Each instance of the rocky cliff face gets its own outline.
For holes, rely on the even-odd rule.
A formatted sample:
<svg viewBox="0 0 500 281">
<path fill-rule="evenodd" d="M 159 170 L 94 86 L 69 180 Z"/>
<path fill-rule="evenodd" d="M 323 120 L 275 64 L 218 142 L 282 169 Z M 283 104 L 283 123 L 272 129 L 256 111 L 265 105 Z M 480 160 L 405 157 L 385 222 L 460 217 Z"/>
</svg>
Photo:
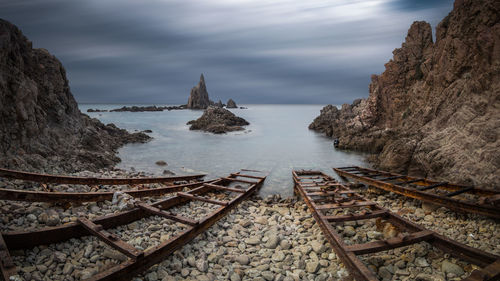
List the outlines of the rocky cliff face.
<svg viewBox="0 0 500 281">
<path fill-rule="evenodd" d="M 193 87 L 191 91 L 190 95 L 188 99 L 187 108 L 192 109 L 205 109 L 210 105 L 214 103 L 210 101 L 206 87 L 205 80 L 203 74 L 201 74 L 200 80 L 197 86 Z"/>
<path fill-rule="evenodd" d="M 130 134 L 112 124 L 106 125 L 81 113 L 70 90 L 65 70 L 59 61 L 45 49 L 33 49 L 31 43 L 26 39 L 18 28 L 6 21 L 0 19 L 0 156 L 2 167 L 45 172 L 72 172 L 76 170 L 94 170 L 113 165 L 121 160 L 115 156 L 116 149 L 127 142 L 146 141 L 149 137 L 143 134 Z"/>
<path fill-rule="evenodd" d="M 344 104 L 340 110 L 330 105 L 324 108 L 309 128 L 339 139 L 341 148 L 362 150 L 375 153 L 374 162 L 379 168 L 462 183 L 496 187 L 500 180 L 500 2 L 492 0 L 456 0 L 453 11 L 436 27 L 436 42 L 433 42 L 430 24 L 416 21 L 411 27 L 402 47 L 394 50 L 394 57 L 385 65 L 386 69 L 381 75 L 373 75 L 367 99 L 357 100 L 351 105 Z"/>
</svg>

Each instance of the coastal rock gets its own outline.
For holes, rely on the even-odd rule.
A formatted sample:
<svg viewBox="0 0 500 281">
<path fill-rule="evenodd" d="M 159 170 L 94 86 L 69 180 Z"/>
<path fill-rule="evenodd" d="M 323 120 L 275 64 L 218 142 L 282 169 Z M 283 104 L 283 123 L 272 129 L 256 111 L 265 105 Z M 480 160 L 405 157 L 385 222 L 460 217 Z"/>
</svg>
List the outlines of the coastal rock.
<svg viewBox="0 0 500 281">
<path fill-rule="evenodd" d="M 214 107 L 210 107 L 206 109 L 202 116 L 196 120 L 191 120 L 186 124 L 190 125 L 190 130 L 201 130 L 212 133 L 219 134 L 228 132 L 232 131 L 245 130 L 240 126 L 250 125 L 244 118 L 238 117 L 228 110 L 223 108 Z"/>
<path fill-rule="evenodd" d="M 60 61 L 44 49 L 34 49 L 31 42 L 25 37 L 17 27 L 6 21 L 0 20 L 0 157 L 3 161 L 2 167 L 41 172 L 73 172 L 79 170 L 88 170 L 95 171 L 99 169 L 112 166 L 121 160 L 114 154 L 120 146 L 130 142 L 144 142 L 151 138 L 141 133 L 131 134 L 113 125 L 104 125 L 99 121 L 81 113 L 71 92 L 65 70 Z"/>
<path fill-rule="evenodd" d="M 230 99 L 227 101 L 227 105 L 226 108 L 238 108 L 238 107 L 235 102 L 234 100 Z"/>
<path fill-rule="evenodd" d="M 380 75 L 373 75 L 368 98 L 354 101 L 351 105 L 345 104 L 340 108 L 330 105 L 323 108 L 320 115 L 310 124 L 309 128 L 339 139 L 339 148 L 358 150 L 377 154 L 370 158 L 377 168 L 441 180 L 452 179 L 460 184 L 494 186 L 500 181 L 500 140 L 498 133 L 500 125 L 500 102 L 498 95 L 500 88 L 500 77 L 498 73 L 500 62 L 500 26 L 498 14 L 500 2 L 492 0 L 475 1 L 471 0 L 456 0 L 453 11 L 436 27 L 436 42 L 433 42 L 431 26 L 425 22 L 413 22 L 405 41 L 400 48 L 394 50 L 392 59 L 385 65 L 385 71 Z"/>
<path fill-rule="evenodd" d="M 187 106 L 188 109 L 206 109 L 211 104 L 206 87 L 205 80 L 203 74 L 201 74 L 200 79 L 198 85 L 192 88 L 188 101 Z"/>
</svg>

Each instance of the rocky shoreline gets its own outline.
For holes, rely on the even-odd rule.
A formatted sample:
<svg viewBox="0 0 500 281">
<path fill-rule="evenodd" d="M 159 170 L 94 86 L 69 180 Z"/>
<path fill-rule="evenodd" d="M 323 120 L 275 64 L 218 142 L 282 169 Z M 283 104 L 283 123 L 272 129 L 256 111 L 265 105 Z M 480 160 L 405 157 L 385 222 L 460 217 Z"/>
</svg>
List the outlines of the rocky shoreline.
<svg viewBox="0 0 500 281">
<path fill-rule="evenodd" d="M 348 273 L 330 247 L 304 202 L 293 198 L 282 199 L 273 195 L 264 200 L 255 196 L 242 203 L 212 227 L 159 264 L 153 266 L 133 280 L 161 281 L 182 280 L 274 280 L 282 281 L 305 280 L 349 280 Z M 19 280 L 81 280 L 124 261 L 125 257 L 94 237 L 88 236 L 81 238 L 31 249 L 11 252 L 15 263 L 20 269 Z M 458 214 L 443 208 L 436 208 L 405 197 L 357 186 L 366 197 L 410 220 L 467 245 L 495 254 L 500 254 L 500 225 L 489 219 L 479 216 Z M 384 280 L 455 280 L 461 274 L 468 274 L 474 267 L 443 254 L 423 242 L 414 246 L 401 248 L 368 258 L 363 261 Z M 76 220 L 79 215 L 90 219 L 132 208 L 134 199 L 122 197 L 115 200 L 95 203 L 86 203 L 76 206 L 61 206 L 43 203 L 0 202 L 2 213 L 2 231 L 24 230 L 59 225 Z M 139 249 L 145 249 L 155 246 L 183 229 L 183 225 L 155 216 L 109 230 Z M 379 232 L 371 224 L 359 225 L 347 223 L 336 227 L 346 241 L 360 241 L 384 235 L 383 231 Z M 180 214 L 194 219 L 214 209 L 214 205 L 193 201 L 175 210 Z M 100 176 L 122 176 L 135 177 L 146 175 L 141 173 L 131 173 L 115 169 L 101 172 Z M 19 181 L 2 180 L 0 185 L 23 188 Z M 151 203 L 167 197 L 142 198 L 143 202 Z M 66 185 L 62 188 L 80 191 L 82 186 Z M 74 175 L 87 176 L 98 175 L 87 171 Z"/>
<path fill-rule="evenodd" d="M 320 115 L 310 124 L 309 128 L 339 140 L 339 148 L 363 151 L 374 153 L 370 159 L 378 169 L 488 188 L 497 188 L 500 178 L 500 138 L 498 134 L 500 110 L 500 77 L 498 73 L 500 54 L 498 50 L 499 2 L 492 0 L 480 1 L 465 0 L 455 1 L 454 8 L 436 27 L 436 39 L 433 43 L 432 28 L 428 22 L 414 22 L 410 28 L 402 47 L 393 51 L 393 57 L 385 66 L 385 71 L 380 75 L 372 75 L 368 98 L 355 100 L 351 105 L 345 104 L 339 109 L 331 104 L 323 108 Z"/>
</svg>

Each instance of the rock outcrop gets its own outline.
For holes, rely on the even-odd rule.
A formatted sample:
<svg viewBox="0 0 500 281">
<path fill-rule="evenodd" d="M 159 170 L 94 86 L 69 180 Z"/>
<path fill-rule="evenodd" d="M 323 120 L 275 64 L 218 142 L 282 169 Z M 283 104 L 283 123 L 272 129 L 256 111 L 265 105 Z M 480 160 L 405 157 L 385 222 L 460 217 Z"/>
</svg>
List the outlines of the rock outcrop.
<svg viewBox="0 0 500 281">
<path fill-rule="evenodd" d="M 205 111 L 201 117 L 196 120 L 191 120 L 186 124 L 190 125 L 190 130 L 201 130 L 212 133 L 219 134 L 228 132 L 233 131 L 243 130 L 245 129 L 241 126 L 250 125 L 244 118 L 238 117 L 228 110 L 223 108 L 215 107 L 212 106 L 205 110 Z"/>
<path fill-rule="evenodd" d="M 341 148 L 361 150 L 375 153 L 373 160 L 378 168 L 467 184 L 494 187 L 500 182 L 500 15 L 500 2 L 492 0 L 456 0 L 453 11 L 436 27 L 436 43 L 432 39 L 432 30 L 427 22 L 414 22 L 401 48 L 394 50 L 394 57 L 386 65 L 385 71 L 380 75 L 373 75 L 367 99 L 357 100 L 351 105 L 343 105 L 340 110 L 330 105 L 321 110 L 320 114 L 309 127 L 339 139 Z"/>
<path fill-rule="evenodd" d="M 77 170 L 94 170 L 111 166 L 121 160 L 114 154 L 121 145 L 130 142 L 144 142 L 150 138 L 142 133 L 131 134 L 111 124 L 106 125 L 81 113 L 71 92 L 64 68 L 59 61 L 45 49 L 33 49 L 31 42 L 26 39 L 18 28 L 6 21 L 0 19 L 0 156 L 2 167 L 43 172 L 73 172 Z"/>
<path fill-rule="evenodd" d="M 190 95 L 188 99 L 187 108 L 190 109 L 205 109 L 212 104 L 214 103 L 210 101 L 206 87 L 205 80 L 203 74 L 201 74 L 199 83 L 194 87 L 192 89 Z"/>
<path fill-rule="evenodd" d="M 227 103 L 227 106 L 225 107 L 230 108 L 238 108 L 234 100 L 230 99 L 229 99 Z"/>
</svg>

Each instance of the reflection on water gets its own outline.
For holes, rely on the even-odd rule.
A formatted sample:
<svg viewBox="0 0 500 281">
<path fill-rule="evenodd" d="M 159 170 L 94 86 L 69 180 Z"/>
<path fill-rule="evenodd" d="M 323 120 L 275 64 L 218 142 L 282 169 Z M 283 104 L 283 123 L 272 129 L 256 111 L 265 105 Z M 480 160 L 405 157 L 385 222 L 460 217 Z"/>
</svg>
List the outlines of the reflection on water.
<svg viewBox="0 0 500 281">
<path fill-rule="evenodd" d="M 366 165 L 362 154 L 335 150 L 330 139 L 306 128 L 323 107 L 319 105 L 245 105 L 249 109 L 231 109 L 235 114 L 244 118 L 251 123 L 245 132 L 235 132 L 224 135 L 217 135 L 189 130 L 185 122 L 200 117 L 203 111 L 185 110 L 154 112 L 116 112 L 86 113 L 106 123 L 114 123 L 119 127 L 130 131 L 151 129 L 153 140 L 145 144 L 130 144 L 120 149 L 118 156 L 123 160 L 117 167 L 127 169 L 133 167 L 137 170 L 150 172 L 160 175 L 165 168 L 181 175 L 190 172 L 205 172 L 211 177 L 225 176 L 242 168 L 265 170 L 270 173 L 260 193 L 264 196 L 274 193 L 279 193 L 283 196 L 293 195 L 291 169 L 317 169 L 333 175 L 332 167 L 352 165 Z M 84 104 L 79 107 L 85 113 L 88 108 L 109 109 L 121 107 L 123 105 L 98 105 Z M 168 166 L 159 167 L 154 163 L 159 160 L 167 161 Z"/>
</svg>

